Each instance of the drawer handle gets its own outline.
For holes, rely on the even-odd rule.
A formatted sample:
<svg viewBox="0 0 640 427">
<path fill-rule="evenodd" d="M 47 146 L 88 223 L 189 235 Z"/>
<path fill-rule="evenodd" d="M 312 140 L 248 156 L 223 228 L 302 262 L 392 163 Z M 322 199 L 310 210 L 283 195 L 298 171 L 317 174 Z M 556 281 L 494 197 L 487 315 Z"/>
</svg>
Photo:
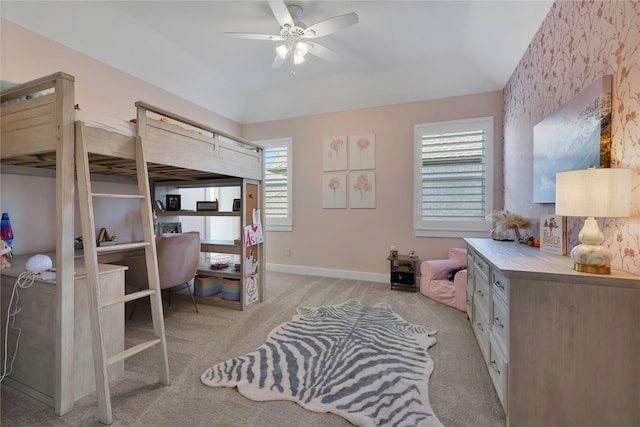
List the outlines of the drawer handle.
<svg viewBox="0 0 640 427">
<path fill-rule="evenodd" d="M 497 365 L 494 359 L 492 362 L 491 360 L 491 366 L 495 372 L 499 375 L 500 375 L 500 371 L 497 367 Z"/>
<path fill-rule="evenodd" d="M 477 326 L 479 330 L 484 331 L 484 328 L 483 328 L 481 323 L 479 322 L 478 321 Z"/>
<path fill-rule="evenodd" d="M 499 327 L 504 328 L 504 326 L 500 321 L 499 317 L 495 317 L 494 320 L 494 324 Z"/>
<path fill-rule="evenodd" d="M 479 291 L 475 291 L 482 297 L 484 297 L 484 295 L 482 291 L 483 290 L 477 290 Z"/>
<path fill-rule="evenodd" d="M 505 286 L 500 283 L 500 281 L 495 281 L 494 284 L 499 288 L 503 290 L 505 289 Z"/>
</svg>

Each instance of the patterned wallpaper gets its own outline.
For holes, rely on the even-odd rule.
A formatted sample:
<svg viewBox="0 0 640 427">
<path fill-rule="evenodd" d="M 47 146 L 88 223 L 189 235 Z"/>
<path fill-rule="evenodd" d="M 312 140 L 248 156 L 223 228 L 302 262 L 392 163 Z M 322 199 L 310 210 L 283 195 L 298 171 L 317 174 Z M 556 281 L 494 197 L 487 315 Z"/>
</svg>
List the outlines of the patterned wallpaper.
<svg viewBox="0 0 640 427">
<path fill-rule="evenodd" d="M 612 108 L 612 166 L 632 169 L 632 218 L 598 219 L 605 236 L 604 245 L 610 248 L 614 257 L 612 268 L 640 275 L 640 1 L 571 1 L 557 0 L 554 4 L 506 86 L 504 92 L 505 106 L 504 159 L 504 208 L 532 218 L 538 218 L 543 214 L 554 213 L 554 204 L 534 204 L 532 195 L 533 175 L 533 128 L 538 122 L 561 106 L 601 76 L 607 74 L 613 75 Z M 577 235 L 582 225 L 582 219 L 570 219 L 570 240 L 577 242 Z"/>
</svg>

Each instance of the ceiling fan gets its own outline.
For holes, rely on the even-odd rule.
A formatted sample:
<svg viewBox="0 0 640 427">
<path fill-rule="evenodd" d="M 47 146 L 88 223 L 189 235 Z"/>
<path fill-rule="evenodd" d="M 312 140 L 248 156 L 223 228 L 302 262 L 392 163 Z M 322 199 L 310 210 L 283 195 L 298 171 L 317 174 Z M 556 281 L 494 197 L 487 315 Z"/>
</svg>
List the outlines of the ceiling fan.
<svg viewBox="0 0 640 427">
<path fill-rule="evenodd" d="M 279 34 L 275 35 L 250 33 L 226 32 L 225 36 L 240 38 L 271 41 L 282 41 L 283 43 L 276 48 L 276 56 L 271 67 L 280 68 L 288 58 L 293 57 L 293 63 L 297 65 L 305 62 L 305 57 L 307 53 L 335 63 L 341 59 L 338 54 L 316 42 L 315 39 L 328 35 L 358 23 L 359 19 L 357 14 L 353 12 L 327 19 L 307 27 L 299 19 L 302 14 L 302 7 L 297 4 L 287 4 L 282 0 L 270 0 L 268 2 L 274 15 L 281 27 Z"/>
</svg>

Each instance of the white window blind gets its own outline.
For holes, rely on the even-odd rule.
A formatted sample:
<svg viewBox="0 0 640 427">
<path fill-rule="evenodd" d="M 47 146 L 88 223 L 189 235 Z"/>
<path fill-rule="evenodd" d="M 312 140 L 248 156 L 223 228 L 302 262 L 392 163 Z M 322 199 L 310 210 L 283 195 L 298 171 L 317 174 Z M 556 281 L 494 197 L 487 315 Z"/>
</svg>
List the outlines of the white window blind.
<svg viewBox="0 0 640 427">
<path fill-rule="evenodd" d="M 276 231 L 284 231 L 291 230 L 292 223 L 291 206 L 291 139 L 283 139 L 279 140 L 262 141 L 259 143 L 265 147 L 264 153 L 265 171 L 264 189 L 265 193 L 265 218 L 267 230 Z"/>
<path fill-rule="evenodd" d="M 493 145 L 492 118 L 486 118 L 421 125 L 416 126 L 416 222 L 415 227 L 418 235 L 424 235 L 446 237 L 471 236 L 470 233 L 485 230 L 488 226 L 485 219 L 492 206 L 491 163 L 489 154 Z"/>
<path fill-rule="evenodd" d="M 485 174 L 483 158 L 484 154 L 484 131 L 472 131 L 434 135 L 426 135 L 422 137 L 422 198 L 421 215 L 423 220 L 484 220 L 485 203 L 484 190 Z"/>
</svg>

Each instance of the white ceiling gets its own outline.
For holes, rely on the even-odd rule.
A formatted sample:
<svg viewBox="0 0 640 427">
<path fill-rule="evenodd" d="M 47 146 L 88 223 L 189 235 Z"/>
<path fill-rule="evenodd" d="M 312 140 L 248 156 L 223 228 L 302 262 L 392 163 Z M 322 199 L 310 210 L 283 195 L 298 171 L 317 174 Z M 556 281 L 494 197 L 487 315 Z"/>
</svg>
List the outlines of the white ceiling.
<svg viewBox="0 0 640 427">
<path fill-rule="evenodd" d="M 271 69 L 277 42 L 240 39 L 225 37 L 223 32 L 242 32 L 278 34 L 280 27 L 266 1 L 3 1 L 0 7 L 2 17 L 236 121 L 249 123 L 499 90 L 504 87 L 551 6 L 552 0 L 512 1 L 331 1 L 305 0 L 287 1 L 303 6 L 302 21 L 308 26 L 337 15 L 354 12 L 359 16 L 359 24 L 315 40 L 343 57 L 338 64 L 309 56 L 305 64 Z"/>
</svg>

